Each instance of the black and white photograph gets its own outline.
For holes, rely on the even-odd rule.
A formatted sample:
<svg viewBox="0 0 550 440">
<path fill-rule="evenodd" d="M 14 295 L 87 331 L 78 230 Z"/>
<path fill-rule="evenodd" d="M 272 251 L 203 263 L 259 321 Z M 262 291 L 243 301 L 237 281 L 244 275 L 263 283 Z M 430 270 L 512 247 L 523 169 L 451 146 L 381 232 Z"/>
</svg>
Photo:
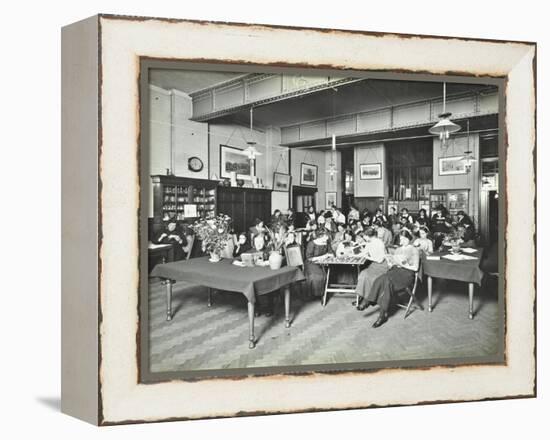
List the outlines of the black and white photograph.
<svg viewBox="0 0 550 440">
<path fill-rule="evenodd" d="M 319 166 L 305 163 L 302 163 L 301 166 L 300 179 L 301 185 L 306 186 L 317 186 L 317 175 L 318 167 Z"/>
<path fill-rule="evenodd" d="M 276 191 L 280 191 L 287 192 L 290 190 L 290 186 L 291 176 L 288 174 L 284 174 L 276 172 L 275 172 L 273 176 L 273 190 Z"/>
<path fill-rule="evenodd" d="M 141 297 L 148 310 L 142 318 L 142 375 L 144 382 L 181 377 L 211 377 L 250 372 L 316 371 L 430 365 L 503 363 L 504 356 L 504 324 L 502 282 L 502 188 L 500 83 L 483 79 L 459 81 L 375 79 L 347 74 L 324 76 L 309 71 L 281 73 L 217 70 L 211 66 L 201 70 L 158 65 L 142 68 L 147 80 L 143 91 L 148 136 L 143 145 L 150 158 L 144 184 L 148 186 L 148 285 Z M 203 167 L 190 168 L 187 164 L 189 155 L 208 158 Z"/>
</svg>

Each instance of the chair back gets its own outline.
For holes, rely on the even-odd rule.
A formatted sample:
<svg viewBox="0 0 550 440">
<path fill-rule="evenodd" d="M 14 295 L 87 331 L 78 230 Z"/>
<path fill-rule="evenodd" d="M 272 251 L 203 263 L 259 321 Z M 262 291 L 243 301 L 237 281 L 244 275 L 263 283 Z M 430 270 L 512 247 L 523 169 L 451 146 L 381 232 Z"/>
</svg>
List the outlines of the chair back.
<svg viewBox="0 0 550 440">
<path fill-rule="evenodd" d="M 284 248 L 285 255 L 288 267 L 289 266 L 299 267 L 303 268 L 304 264 L 301 246 L 297 245 L 292 245 Z"/>
<path fill-rule="evenodd" d="M 182 249 L 186 252 L 186 258 L 187 260 L 191 258 L 191 253 L 192 255 L 193 248 L 195 241 L 195 236 L 194 234 L 192 235 L 187 235 L 186 237 L 187 241 L 187 245 Z"/>
</svg>

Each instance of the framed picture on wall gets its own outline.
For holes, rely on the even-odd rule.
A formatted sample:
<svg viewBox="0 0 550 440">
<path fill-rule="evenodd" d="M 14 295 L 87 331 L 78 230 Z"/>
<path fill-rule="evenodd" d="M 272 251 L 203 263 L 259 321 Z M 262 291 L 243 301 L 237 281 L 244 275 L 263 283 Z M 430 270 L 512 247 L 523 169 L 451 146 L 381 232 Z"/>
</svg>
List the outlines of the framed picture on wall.
<svg viewBox="0 0 550 440">
<path fill-rule="evenodd" d="M 330 209 L 332 206 L 336 206 L 337 202 L 337 193 L 335 192 L 326 192 L 325 195 L 325 203 L 326 209 Z"/>
<path fill-rule="evenodd" d="M 382 163 L 372 163 L 370 164 L 360 164 L 360 180 L 378 180 L 382 178 Z"/>
<path fill-rule="evenodd" d="M 288 192 L 290 188 L 291 176 L 288 174 L 286 174 L 275 172 L 273 176 L 273 191 L 279 191 Z"/>
<path fill-rule="evenodd" d="M 254 161 L 250 160 L 243 150 L 226 145 L 220 145 L 220 174 L 221 178 L 230 178 L 232 170 L 237 172 L 237 179 L 250 180 L 254 174 Z"/>
<path fill-rule="evenodd" d="M 439 175 L 454 175 L 465 174 L 467 173 L 465 163 L 462 156 L 454 156 L 450 157 L 439 157 Z"/>
<path fill-rule="evenodd" d="M 299 183 L 304 186 L 317 186 L 317 181 L 318 167 L 315 165 L 305 163 L 301 163 L 301 170 L 300 174 L 301 178 Z"/>
</svg>

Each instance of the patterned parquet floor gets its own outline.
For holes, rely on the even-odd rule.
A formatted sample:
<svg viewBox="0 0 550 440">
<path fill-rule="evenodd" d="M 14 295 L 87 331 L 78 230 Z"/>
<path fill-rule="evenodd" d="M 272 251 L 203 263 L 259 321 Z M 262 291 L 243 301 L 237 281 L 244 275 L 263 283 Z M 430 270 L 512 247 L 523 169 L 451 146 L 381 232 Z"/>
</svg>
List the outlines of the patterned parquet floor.
<svg viewBox="0 0 550 440">
<path fill-rule="evenodd" d="M 466 284 L 442 280 L 434 280 L 434 309 L 432 313 L 427 312 L 427 297 L 425 281 L 418 291 L 418 296 L 426 311 L 416 310 L 403 320 L 404 310 L 398 309 L 382 327 L 371 328 L 378 315 L 377 309 L 371 307 L 361 313 L 351 306 L 352 297 L 338 295 L 331 297 L 326 307 L 322 307 L 319 299 L 303 298 L 298 291 L 293 291 L 291 302 L 292 327 L 284 328 L 284 304 L 276 300 L 274 313 L 272 317 L 259 316 L 255 321 L 256 349 L 248 349 L 248 325 L 246 300 L 242 294 L 220 292 L 214 293 L 212 307 L 207 307 L 207 289 L 179 282 L 174 285 L 172 306 L 174 315 L 170 322 L 165 319 L 165 290 L 158 281 L 152 280 L 150 284 L 150 364 L 152 372 L 298 365 L 462 357 L 493 355 L 497 353 L 499 332 L 497 295 L 494 287 L 476 288 L 474 308 L 476 314 L 473 320 L 468 319 L 468 296 Z"/>
</svg>

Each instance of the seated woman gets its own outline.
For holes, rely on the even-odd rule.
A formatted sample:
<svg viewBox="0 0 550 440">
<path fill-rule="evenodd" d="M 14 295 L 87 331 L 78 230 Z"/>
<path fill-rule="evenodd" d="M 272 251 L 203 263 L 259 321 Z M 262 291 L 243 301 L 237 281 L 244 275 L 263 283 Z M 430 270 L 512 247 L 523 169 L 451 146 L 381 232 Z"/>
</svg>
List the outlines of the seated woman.
<svg viewBox="0 0 550 440">
<path fill-rule="evenodd" d="M 370 227 L 372 223 L 372 219 L 368 210 L 364 210 L 363 213 L 363 215 L 360 223 L 363 229 L 366 229 Z"/>
<path fill-rule="evenodd" d="M 311 258 L 327 254 L 332 252 L 329 236 L 325 229 L 318 229 L 314 234 L 313 239 L 309 241 L 306 247 L 305 255 L 304 270 L 306 278 L 306 283 L 310 296 L 322 296 L 324 292 L 325 276 L 325 272 L 321 266 L 311 261 Z"/>
<path fill-rule="evenodd" d="M 252 252 L 260 253 L 262 254 L 262 258 L 266 259 L 268 256 L 266 246 L 268 242 L 268 238 L 266 234 L 262 232 L 260 232 L 253 236 L 252 243 Z"/>
<path fill-rule="evenodd" d="M 419 250 L 412 245 L 412 234 L 406 230 L 400 231 L 400 247 L 398 247 L 393 255 L 387 257 L 388 264 L 390 268 L 386 273 L 376 278 L 362 306 L 362 310 L 371 305 L 379 304 L 380 308 L 379 317 L 373 325 L 373 327 L 377 328 L 387 321 L 389 311 L 394 302 L 396 293 L 412 284 L 419 268 Z"/>
<path fill-rule="evenodd" d="M 427 226 L 420 226 L 419 231 L 419 238 L 416 239 L 413 244 L 425 255 L 429 255 L 433 253 L 433 243 L 428 237 L 429 232 Z"/>
<path fill-rule="evenodd" d="M 348 226 L 354 236 L 358 234 L 363 231 L 363 228 L 360 222 L 355 220 L 350 220 L 348 224 Z"/>
<path fill-rule="evenodd" d="M 457 225 L 457 229 L 456 229 L 458 237 L 462 240 L 461 246 L 464 247 L 476 247 L 475 234 L 472 228 L 465 227 L 464 225 Z"/>
<path fill-rule="evenodd" d="M 305 228 L 306 233 L 305 236 L 305 243 L 307 243 L 313 239 L 315 231 L 318 229 L 317 224 L 315 220 L 310 220 L 307 224 Z"/>
<path fill-rule="evenodd" d="M 429 229 L 430 227 L 430 222 L 428 217 L 427 212 L 423 207 L 419 211 L 418 216 L 414 222 L 418 229 L 419 229 L 423 226 Z"/>
<path fill-rule="evenodd" d="M 333 247 L 334 252 L 335 250 L 335 255 L 339 257 L 347 256 L 351 256 L 355 255 L 355 251 L 357 248 L 357 244 L 353 240 L 352 233 L 346 230 L 343 234 L 343 237 L 337 247 Z"/>
<path fill-rule="evenodd" d="M 272 215 L 271 220 L 271 226 L 269 227 L 275 228 L 277 225 L 282 223 L 286 223 L 286 220 L 282 214 L 281 210 L 277 209 L 276 208 Z"/>
<path fill-rule="evenodd" d="M 254 226 L 251 227 L 249 231 L 250 233 L 251 239 L 255 236 L 259 234 L 262 234 L 266 232 L 264 221 L 258 218 L 256 218 L 254 224 L 255 222 Z"/>
<path fill-rule="evenodd" d="M 376 230 L 376 235 L 384 244 L 386 248 L 387 249 L 392 243 L 392 238 L 393 240 L 392 234 L 382 223 L 377 221 L 374 226 L 375 232 Z"/>
<path fill-rule="evenodd" d="M 433 234 L 434 240 L 434 247 L 436 250 L 440 248 L 442 244 L 445 235 L 452 229 L 452 225 L 448 217 L 446 208 L 442 205 L 438 205 L 435 210 L 434 214 L 431 219 L 431 230 Z"/>
<path fill-rule="evenodd" d="M 240 257 L 242 254 L 251 250 L 251 247 L 248 241 L 247 235 L 245 232 L 241 232 L 238 237 L 237 243 L 234 248 L 233 251 L 233 257 L 236 258 Z"/>
<path fill-rule="evenodd" d="M 385 227 L 389 226 L 388 225 L 388 220 L 386 216 L 384 214 L 381 208 L 377 208 L 374 217 L 373 222 L 381 225 Z"/>
<path fill-rule="evenodd" d="M 358 277 L 356 289 L 356 293 L 359 298 L 359 304 L 352 303 L 353 305 L 357 305 L 359 310 L 364 310 L 364 299 L 369 293 L 375 279 L 386 273 L 388 269 L 388 265 L 386 261 L 386 248 L 381 239 L 377 237 L 374 229 L 369 229 L 362 235 L 364 235 L 366 242 L 362 251 L 361 254 L 366 256 L 371 262 L 367 268 L 362 270 Z"/>
<path fill-rule="evenodd" d="M 178 230 L 176 220 L 173 218 L 167 221 L 162 231 L 152 241 L 156 244 L 172 244 L 174 251 L 174 261 L 183 260 L 192 249 L 187 249 L 188 241 L 185 234 Z"/>
<path fill-rule="evenodd" d="M 346 231 L 345 226 L 346 225 L 340 224 L 337 225 L 337 230 L 334 235 L 334 237 L 332 241 L 332 248 L 335 252 L 338 246 L 344 239 L 345 231 Z"/>
<path fill-rule="evenodd" d="M 458 234 L 462 238 L 464 246 L 475 246 L 475 228 L 473 222 L 467 214 L 463 211 L 459 211 L 457 214 L 457 219 L 456 226 Z"/>
</svg>

